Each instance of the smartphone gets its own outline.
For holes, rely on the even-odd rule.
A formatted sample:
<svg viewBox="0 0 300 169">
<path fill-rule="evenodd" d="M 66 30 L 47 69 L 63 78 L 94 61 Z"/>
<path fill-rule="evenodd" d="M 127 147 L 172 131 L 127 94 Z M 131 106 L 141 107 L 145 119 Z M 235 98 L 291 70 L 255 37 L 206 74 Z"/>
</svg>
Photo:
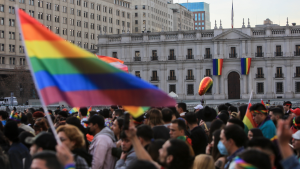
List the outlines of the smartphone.
<svg viewBox="0 0 300 169">
<path fill-rule="evenodd" d="M 127 112 L 125 112 L 124 117 L 125 115 L 124 119 L 124 123 L 123 128 L 124 130 L 128 130 L 129 128 L 130 114 Z"/>
</svg>

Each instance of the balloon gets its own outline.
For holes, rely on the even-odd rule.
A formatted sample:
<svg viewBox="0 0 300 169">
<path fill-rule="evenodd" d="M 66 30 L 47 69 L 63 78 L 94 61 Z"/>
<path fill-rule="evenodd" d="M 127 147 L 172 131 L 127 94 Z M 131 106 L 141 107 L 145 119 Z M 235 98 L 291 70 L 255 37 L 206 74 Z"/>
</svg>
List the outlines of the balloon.
<svg viewBox="0 0 300 169">
<path fill-rule="evenodd" d="M 198 92 L 200 96 L 204 95 L 208 90 L 212 88 L 213 84 L 213 82 L 212 78 L 208 77 L 204 77 L 200 83 L 199 85 L 199 89 Z"/>
</svg>

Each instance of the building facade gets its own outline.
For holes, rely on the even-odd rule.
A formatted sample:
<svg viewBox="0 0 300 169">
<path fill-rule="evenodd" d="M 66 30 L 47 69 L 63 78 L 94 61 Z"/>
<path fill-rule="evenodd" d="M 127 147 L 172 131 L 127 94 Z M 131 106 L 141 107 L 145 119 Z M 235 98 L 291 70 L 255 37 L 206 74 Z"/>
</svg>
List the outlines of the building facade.
<svg viewBox="0 0 300 169">
<path fill-rule="evenodd" d="M 194 25 L 193 13 L 190 11 L 185 7 L 181 5 L 176 3 L 177 4 L 168 4 L 168 6 L 173 12 L 173 31 L 181 31 L 194 30 L 193 24 Z"/>
<path fill-rule="evenodd" d="M 194 29 L 201 30 L 207 30 L 211 29 L 210 14 L 209 4 L 204 2 L 193 2 L 189 3 L 182 3 L 180 4 L 188 9 L 188 10 L 193 12 L 194 24 Z"/>
<path fill-rule="evenodd" d="M 247 26 L 243 26 L 243 28 L 229 29 L 200 30 L 186 31 L 149 33 L 139 34 L 103 35 L 99 37 L 99 54 L 110 56 L 114 53 L 119 59 L 123 60 L 128 67 L 130 73 L 139 77 L 151 83 L 167 93 L 173 91 L 178 95 L 180 100 L 218 99 L 248 99 L 253 89 L 253 98 L 293 98 L 300 97 L 300 26 L 266 26 L 262 28 L 256 28 L 250 27 L 250 22 Z M 213 80 L 213 88 L 203 96 L 198 96 L 198 87 L 201 81 L 206 76 L 210 76 Z M 213 71 L 213 59 L 222 59 L 223 59 L 222 75 L 218 76 L 212 75 Z M 250 70 L 248 75 L 242 75 L 241 70 L 241 58 L 252 58 Z"/>
</svg>

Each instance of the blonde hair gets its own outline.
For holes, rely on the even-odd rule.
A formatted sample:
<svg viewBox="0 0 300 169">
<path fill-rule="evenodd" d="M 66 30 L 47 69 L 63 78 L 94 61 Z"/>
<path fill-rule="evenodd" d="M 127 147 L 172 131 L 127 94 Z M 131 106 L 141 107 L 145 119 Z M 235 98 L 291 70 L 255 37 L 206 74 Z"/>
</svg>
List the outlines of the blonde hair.
<svg viewBox="0 0 300 169">
<path fill-rule="evenodd" d="M 201 155 L 196 156 L 194 161 L 193 168 L 194 169 L 215 169 L 214 162 L 214 158 L 213 160 L 212 156 L 203 154 L 199 154 Z"/>
<path fill-rule="evenodd" d="M 74 141 L 75 143 L 74 148 L 73 146 L 74 150 L 76 148 L 82 148 L 85 144 L 84 136 L 82 132 L 75 126 L 67 124 L 68 125 L 64 125 L 60 126 L 56 129 L 57 133 L 62 132 L 64 132 L 66 135 L 70 140 L 70 141 Z"/>
</svg>

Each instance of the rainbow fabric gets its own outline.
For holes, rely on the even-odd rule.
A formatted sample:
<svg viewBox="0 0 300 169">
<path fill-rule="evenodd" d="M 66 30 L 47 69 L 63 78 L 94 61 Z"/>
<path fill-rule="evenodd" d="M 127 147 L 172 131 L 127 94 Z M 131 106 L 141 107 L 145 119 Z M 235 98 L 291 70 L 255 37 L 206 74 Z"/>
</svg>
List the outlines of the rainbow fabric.
<svg viewBox="0 0 300 169">
<path fill-rule="evenodd" d="M 248 75 L 250 70 L 251 62 L 251 58 L 241 58 L 241 66 L 242 74 L 244 75 Z"/>
<path fill-rule="evenodd" d="M 120 69 L 128 73 L 128 68 L 125 64 L 124 66 L 124 61 L 120 60 L 116 58 L 114 58 L 107 56 L 103 56 L 97 55 L 97 57 L 103 61 L 104 61 L 115 67 Z"/>
<path fill-rule="evenodd" d="M 144 114 L 150 107 L 144 107 L 128 106 L 123 106 L 123 108 L 129 112 L 134 118 L 136 118 Z"/>
<path fill-rule="evenodd" d="M 261 104 L 263 104 L 266 108 L 265 102 L 264 104 L 263 99 L 261 99 Z"/>
<path fill-rule="evenodd" d="M 212 78 L 208 77 L 206 77 L 202 79 L 199 85 L 198 94 L 201 96 L 205 94 L 211 87 L 212 89 L 213 83 L 213 82 Z"/>
<path fill-rule="evenodd" d="M 235 164 L 243 168 L 244 169 L 256 169 L 258 168 L 246 162 L 238 157 L 237 156 L 234 160 Z"/>
<path fill-rule="evenodd" d="M 21 118 L 22 114 L 14 113 L 12 112 L 10 116 L 10 119 L 15 121 L 20 122 L 21 120 Z"/>
<path fill-rule="evenodd" d="M 77 107 L 73 107 L 69 112 L 69 114 L 76 113 L 74 112 L 79 112 L 79 109 L 81 108 Z"/>
<path fill-rule="evenodd" d="M 253 119 L 252 113 L 250 112 L 250 108 L 252 105 L 250 102 L 248 105 L 247 111 L 244 117 L 243 122 L 248 129 L 249 130 L 256 127 L 257 125 Z"/>
<path fill-rule="evenodd" d="M 251 113 L 262 114 L 267 114 L 269 112 L 266 110 L 253 110 L 255 111 L 251 111 Z"/>
<path fill-rule="evenodd" d="M 99 59 L 93 54 L 63 39 L 50 31 L 38 21 L 27 14 L 22 10 L 18 8 L 17 15 L 26 51 L 26 53 L 37 88 L 43 99 L 43 102 L 47 105 L 61 101 L 66 101 L 69 105 L 73 107 L 77 106 L 81 107 L 95 105 L 119 105 L 142 106 L 174 106 L 177 102 L 153 85 L 121 70 Z"/>
<path fill-rule="evenodd" d="M 223 59 L 213 59 L 213 75 L 222 75 L 222 69 L 223 63 Z"/>
</svg>

